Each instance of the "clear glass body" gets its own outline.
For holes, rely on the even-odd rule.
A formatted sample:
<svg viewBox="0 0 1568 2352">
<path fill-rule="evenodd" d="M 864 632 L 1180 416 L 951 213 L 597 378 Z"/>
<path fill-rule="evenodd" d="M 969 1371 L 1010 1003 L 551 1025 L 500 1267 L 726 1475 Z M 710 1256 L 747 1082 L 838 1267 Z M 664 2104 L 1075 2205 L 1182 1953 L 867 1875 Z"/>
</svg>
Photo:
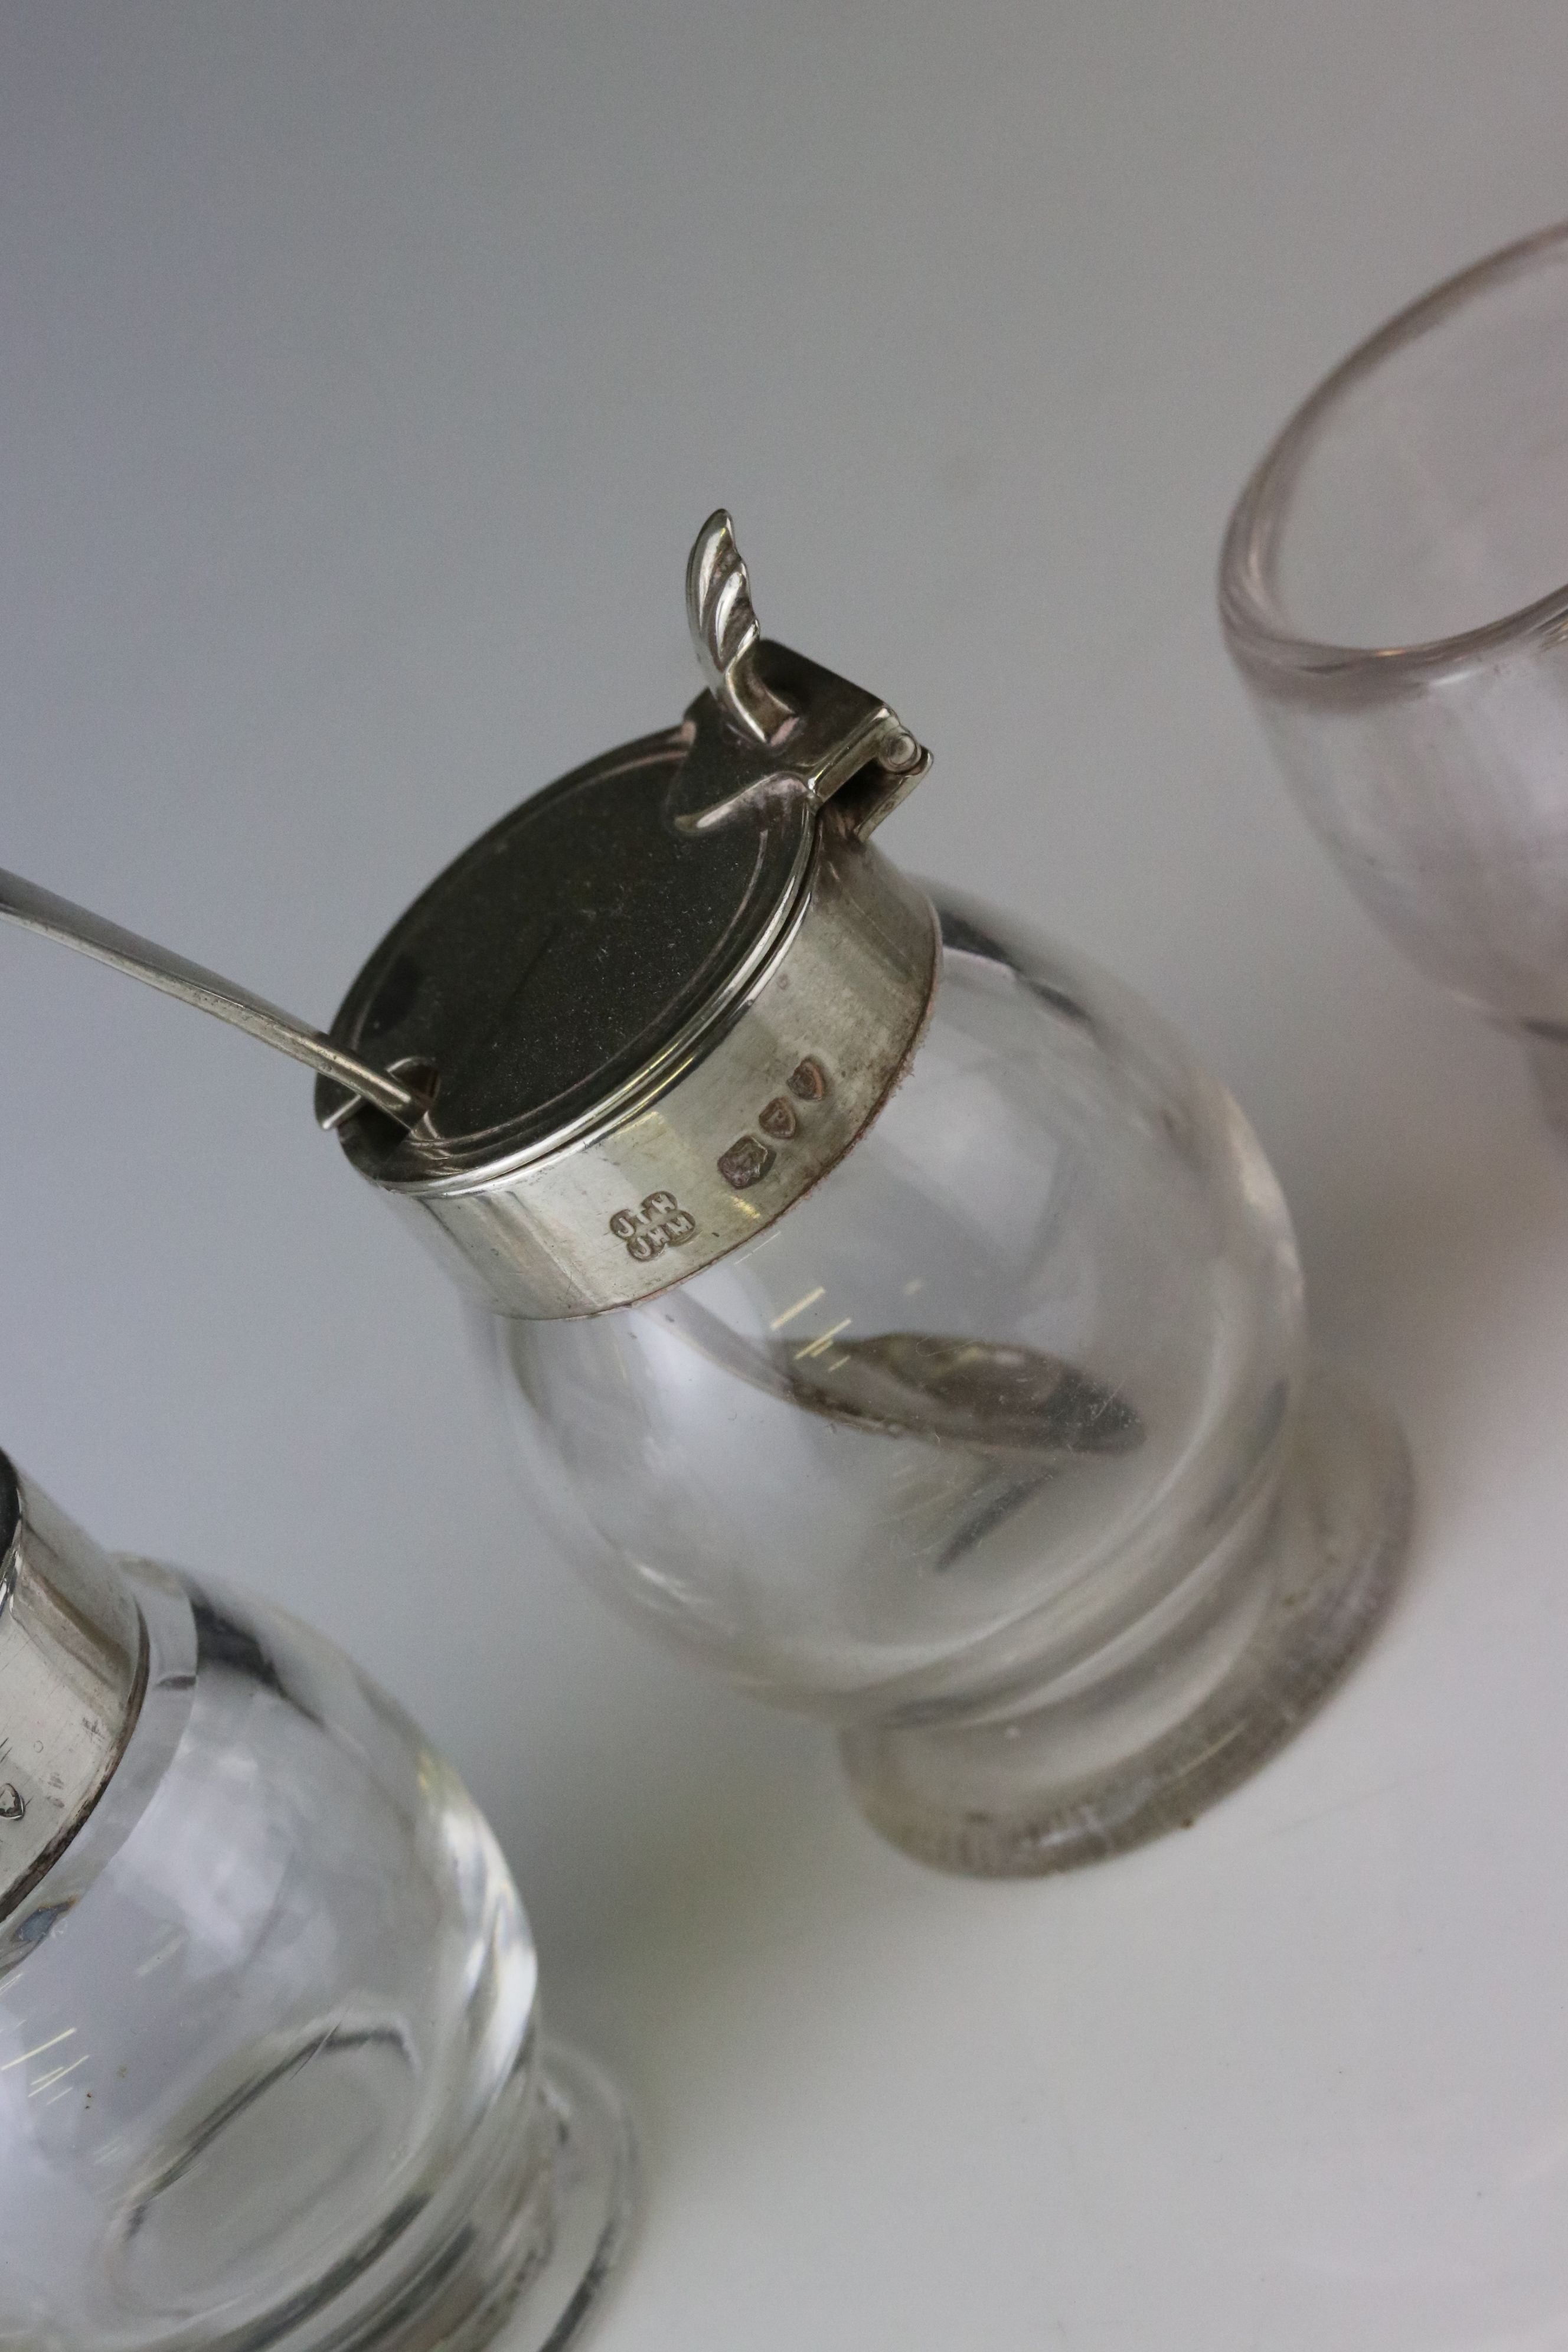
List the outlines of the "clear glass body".
<svg viewBox="0 0 1568 2352">
<path fill-rule="evenodd" d="M 1349 358 L 1293 417 L 1248 484 L 1228 527 L 1219 590 L 1226 634 L 1295 797 L 1353 889 L 1420 967 L 1529 1042 L 1552 1107 L 1568 1111 L 1568 776 L 1561 749 L 1568 721 L 1568 568 L 1561 527 L 1568 478 L 1568 232 L 1561 226 L 1496 255 L 1426 296 Z"/>
<path fill-rule="evenodd" d="M 563 2191 L 582 2168 L 583 2117 L 548 2085 L 540 2065 L 535 1958 L 513 1885 L 488 1828 L 458 1780 L 403 1715 L 330 1644 L 291 1621 L 158 1568 L 128 1564 L 150 1633 L 149 1686 L 129 1747 L 100 1804 L 51 1874 L 0 1927 L 0 2346 L 35 2352 L 168 2352 L 168 2347 L 464 2347 L 482 2341 L 586 2226 L 600 2261 L 614 2241 L 625 2168 L 584 2193 L 595 2214 L 563 2216 Z M 577 2245 L 574 2273 L 527 2341 L 545 2345 L 592 2263 Z"/>
<path fill-rule="evenodd" d="M 567 1554 L 623 1608 L 763 1696 L 842 1726 L 856 1786 L 879 1824 L 931 1859 L 983 1869 L 1043 1868 L 1163 1825 L 1152 1801 L 1112 1835 L 1106 1812 L 1137 1759 L 1198 1713 L 1255 1641 L 1273 1574 L 1259 1563 L 1301 1428 L 1305 1370 L 1299 1266 L 1279 1192 L 1237 1108 L 1146 1008 L 1103 975 L 974 905 L 936 893 L 945 944 L 934 1014 L 907 1076 L 865 1137 L 830 1177 L 748 1246 L 646 1305 L 580 1320 L 497 1325 L 531 1485 Z M 945 1735 L 944 1786 L 891 1815 L 877 1797 L 906 1735 L 928 1761 Z M 979 1797 L 989 1755 L 1017 1759 L 1016 1785 Z M 1051 1725 L 1026 1759 L 1018 1727 L 1026 1715 Z M 1079 1810 L 1082 1837 L 1045 1832 L 1063 1808 Z"/>
</svg>

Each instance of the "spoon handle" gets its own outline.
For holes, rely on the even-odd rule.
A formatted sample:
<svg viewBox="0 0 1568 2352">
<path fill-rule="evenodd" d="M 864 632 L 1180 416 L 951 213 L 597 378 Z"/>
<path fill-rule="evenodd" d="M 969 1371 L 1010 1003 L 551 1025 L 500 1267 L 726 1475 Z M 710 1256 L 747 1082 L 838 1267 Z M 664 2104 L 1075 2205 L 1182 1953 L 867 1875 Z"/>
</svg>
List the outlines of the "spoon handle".
<svg viewBox="0 0 1568 2352">
<path fill-rule="evenodd" d="M 325 1036 L 247 990 L 12 873 L 0 868 L 0 917 L 58 941 L 228 1023 L 352 1090 L 353 1094 L 409 1124 L 422 1114 L 424 1103 L 407 1085 L 335 1045 Z"/>
</svg>

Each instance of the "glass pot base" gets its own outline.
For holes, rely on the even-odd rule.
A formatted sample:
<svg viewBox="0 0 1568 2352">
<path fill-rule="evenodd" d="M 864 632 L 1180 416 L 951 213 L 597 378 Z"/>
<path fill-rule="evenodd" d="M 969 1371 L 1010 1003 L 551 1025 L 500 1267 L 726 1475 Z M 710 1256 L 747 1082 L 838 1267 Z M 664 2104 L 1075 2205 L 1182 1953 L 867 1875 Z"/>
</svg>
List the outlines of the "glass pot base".
<svg viewBox="0 0 1568 2352">
<path fill-rule="evenodd" d="M 1371 1637 L 1391 1597 L 1409 1528 L 1410 1472 L 1403 1434 L 1357 1382 L 1315 1364 L 1304 1387 L 1295 1446 L 1259 1531 L 1203 1586 L 1205 1597 L 1155 1645 L 1130 1663 L 1086 1676 L 1084 1669 L 978 1718 L 911 1727 L 862 1727 L 842 1736 L 841 1753 L 856 1798 L 873 1827 L 925 1864 L 975 1876 L 1041 1875 L 1106 1856 L 1190 1822 L 1266 1760 L 1308 1720 Z"/>
<path fill-rule="evenodd" d="M 589 2060 L 569 2046 L 548 2042 L 537 2074 L 517 2076 L 518 2109 L 510 2116 L 512 2150 L 478 2149 L 457 2231 L 349 2340 L 367 2352 L 564 2352 L 597 2311 L 630 2226 L 634 2169 L 633 2144 L 626 2112 L 609 2082 Z"/>
<path fill-rule="evenodd" d="M 587 2322 L 596 2314 L 629 2233 L 635 2181 L 634 2143 L 626 2112 L 613 2085 L 592 2062 L 570 2046 L 552 2042 L 545 2044 L 542 2105 L 554 2136 L 554 2215 L 548 2250 L 526 2270 L 513 2312 L 492 2339 L 494 2352 L 557 2352 L 577 2341 Z"/>
</svg>

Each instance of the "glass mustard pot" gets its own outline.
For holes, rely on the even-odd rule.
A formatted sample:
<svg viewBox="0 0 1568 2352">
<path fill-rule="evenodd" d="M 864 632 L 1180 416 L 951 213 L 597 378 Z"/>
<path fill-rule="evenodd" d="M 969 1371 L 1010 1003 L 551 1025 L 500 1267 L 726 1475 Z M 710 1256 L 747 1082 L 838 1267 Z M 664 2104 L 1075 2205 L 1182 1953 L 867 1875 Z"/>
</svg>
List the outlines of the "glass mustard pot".
<svg viewBox="0 0 1568 2352">
<path fill-rule="evenodd" d="M 564 2347 L 596 2305 L 625 2234 L 630 2146 L 616 2097 L 585 2060 L 540 2042 L 536 1964 L 525 1918 L 500 1850 L 461 1785 L 398 1708 L 317 1633 L 203 1579 L 105 1554 L 0 1454 L 0 2346 L 35 2352 L 470 2352 L 506 2322 L 512 2352 Z"/>
<path fill-rule="evenodd" d="M 1568 719 L 1568 599 L 1561 519 L 1568 479 L 1568 226 L 1560 224 L 1491 255 L 1419 298 L 1346 358 L 1290 417 L 1245 487 L 1226 529 L 1220 564 L 1220 611 L 1227 644 L 1294 799 L 1352 890 L 1411 961 L 1522 1045 L 1542 1108 L 1559 1135 L 1568 1139 L 1568 789 L 1561 747 Z"/>
<path fill-rule="evenodd" d="M 1406 1538 L 1409 1474 L 1400 1434 L 1353 1383 L 1307 1360 L 1295 1244 L 1279 1192 L 1240 1112 L 1148 1008 L 1087 961 L 954 892 L 911 882 L 870 837 L 930 768 L 929 756 L 883 701 L 761 635 L 728 516 L 713 516 L 688 565 L 688 618 L 706 686 L 679 724 L 610 752 L 523 803 L 441 874 L 389 933 L 352 987 L 328 1038 L 13 878 L 0 887 L 5 910 L 240 1022 L 317 1067 L 319 1118 L 489 1311 L 531 1490 L 563 1550 L 623 1610 L 764 1697 L 834 1723 L 855 1795 L 878 1828 L 927 1862 L 984 1874 L 1036 1874 L 1090 1859 L 1188 1821 L 1288 1738 L 1360 1649 L 1386 1601 Z"/>
</svg>

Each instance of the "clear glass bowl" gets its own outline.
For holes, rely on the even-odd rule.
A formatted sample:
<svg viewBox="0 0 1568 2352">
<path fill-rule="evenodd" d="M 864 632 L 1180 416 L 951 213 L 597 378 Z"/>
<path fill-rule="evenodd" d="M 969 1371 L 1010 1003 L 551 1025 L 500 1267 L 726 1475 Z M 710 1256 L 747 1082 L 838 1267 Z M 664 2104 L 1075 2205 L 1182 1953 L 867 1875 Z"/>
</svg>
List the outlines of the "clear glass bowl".
<svg viewBox="0 0 1568 2352">
<path fill-rule="evenodd" d="M 107 1791 L 56 1864 L 0 1924 L 0 2347 L 32 2352 L 239 2352 L 465 2347 L 483 2342 L 515 2306 L 514 2347 L 564 2345 L 594 2302 L 620 2238 L 627 2196 L 627 2141 L 616 2099 L 583 2060 L 540 2055 L 535 1958 L 513 1885 L 489 1830 L 457 1779 L 397 1709 L 325 1641 L 282 1616 L 148 1563 L 124 1563 L 147 1627 L 151 1663 L 141 1714 Z"/>
<path fill-rule="evenodd" d="M 1561 522 L 1568 492 L 1568 226 L 1558 226 L 1495 255 L 1425 296 L 1349 357 L 1293 416 L 1248 482 L 1228 526 L 1221 562 L 1220 603 L 1226 635 L 1295 798 L 1353 890 L 1419 967 L 1525 1042 L 1549 1114 L 1568 1129 L 1568 562 Z"/>
<path fill-rule="evenodd" d="M 1398 1433 L 1342 1382 L 1306 1370 L 1299 1269 L 1283 1200 L 1242 1116 L 1148 1009 L 1089 965 L 1044 947 L 985 908 L 937 891 L 944 957 L 935 1013 L 906 1079 L 847 1160 L 752 1244 L 645 1305 L 578 1319 L 495 1325 L 533 1492 L 569 1557 L 624 1609 L 766 1698 L 836 1722 L 856 1794 L 877 1826 L 926 1860 L 985 1874 L 1046 1870 L 1090 1857 L 1189 1818 L 1284 1739 L 1363 1641 L 1386 1594 L 1405 1535 L 1407 1475 Z"/>
</svg>

